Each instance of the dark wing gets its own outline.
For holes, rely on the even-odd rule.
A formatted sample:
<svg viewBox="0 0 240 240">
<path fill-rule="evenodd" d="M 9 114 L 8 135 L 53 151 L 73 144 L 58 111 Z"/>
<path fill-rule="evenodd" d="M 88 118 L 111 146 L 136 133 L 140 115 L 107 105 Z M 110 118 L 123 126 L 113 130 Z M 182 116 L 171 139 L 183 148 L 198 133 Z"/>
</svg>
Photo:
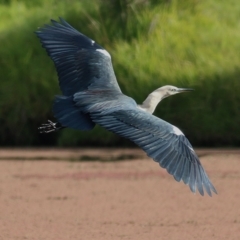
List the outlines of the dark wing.
<svg viewBox="0 0 240 240">
<path fill-rule="evenodd" d="M 131 140 L 144 150 L 147 154 L 149 156 L 159 163 L 161 167 L 166 168 L 169 173 L 174 176 L 175 180 L 179 181 L 183 180 L 184 183 L 189 185 L 192 192 L 196 192 L 196 187 L 202 196 L 204 193 L 203 186 L 207 192 L 211 197 L 212 195 L 211 191 L 217 193 L 214 187 L 208 177 L 191 145 L 187 139 L 179 129 L 172 125 L 156 117 L 141 110 L 135 109 L 129 110 L 121 110 L 105 115 L 98 113 L 90 114 L 93 121 L 111 131 Z"/>
<path fill-rule="evenodd" d="M 61 18 L 59 23 L 51 19 L 52 25 L 46 25 L 38 30 L 35 34 L 40 38 L 42 45 L 47 51 L 52 60 L 53 60 L 57 70 L 59 79 L 59 84 L 63 95 L 67 96 L 72 95 L 77 92 L 89 89 L 109 89 L 121 91 L 117 82 L 112 65 L 111 58 L 108 52 L 92 40 L 79 32 Z"/>
</svg>

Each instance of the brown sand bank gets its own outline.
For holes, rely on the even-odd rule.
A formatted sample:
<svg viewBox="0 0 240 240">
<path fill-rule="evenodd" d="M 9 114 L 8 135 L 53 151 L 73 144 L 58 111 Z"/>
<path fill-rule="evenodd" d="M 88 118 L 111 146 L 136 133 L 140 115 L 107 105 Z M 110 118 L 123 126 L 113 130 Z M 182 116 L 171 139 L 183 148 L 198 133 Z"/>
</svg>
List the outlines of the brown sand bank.
<svg viewBox="0 0 240 240">
<path fill-rule="evenodd" d="M 94 239 L 103 240 L 127 239 L 146 240 L 156 239 L 167 240 L 199 239 L 210 240 L 240 240 L 240 150 L 198 150 L 203 165 L 218 191 L 218 195 L 211 197 L 206 196 L 202 197 L 198 194 L 192 194 L 187 186 L 182 183 L 178 183 L 163 169 L 137 149 L 108 149 L 100 150 L 84 149 L 78 150 L 70 149 L 66 150 L 54 149 L 1 149 L 0 157 L 0 239 L 7 240 L 19 239 L 40 240 L 73 240 L 77 239 L 90 240 Z M 87 155 L 92 159 L 101 161 L 56 161 L 57 158 L 70 160 L 87 159 Z M 126 159 L 123 161 L 104 161 L 110 158 L 115 160 Z M 126 160 L 137 156 L 137 160 Z M 35 159 L 45 159 L 44 161 Z"/>
</svg>

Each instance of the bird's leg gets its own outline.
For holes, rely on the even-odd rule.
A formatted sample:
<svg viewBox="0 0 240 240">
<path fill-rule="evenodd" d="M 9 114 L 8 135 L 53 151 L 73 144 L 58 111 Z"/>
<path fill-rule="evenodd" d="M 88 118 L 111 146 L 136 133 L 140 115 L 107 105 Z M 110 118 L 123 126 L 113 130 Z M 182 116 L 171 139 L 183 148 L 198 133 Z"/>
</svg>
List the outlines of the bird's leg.
<svg viewBox="0 0 240 240">
<path fill-rule="evenodd" d="M 43 124 L 37 129 L 41 132 L 39 133 L 48 133 L 57 131 L 63 128 L 66 128 L 63 126 L 58 122 L 55 123 L 50 120 L 48 120 L 48 123 L 44 124 Z"/>
</svg>

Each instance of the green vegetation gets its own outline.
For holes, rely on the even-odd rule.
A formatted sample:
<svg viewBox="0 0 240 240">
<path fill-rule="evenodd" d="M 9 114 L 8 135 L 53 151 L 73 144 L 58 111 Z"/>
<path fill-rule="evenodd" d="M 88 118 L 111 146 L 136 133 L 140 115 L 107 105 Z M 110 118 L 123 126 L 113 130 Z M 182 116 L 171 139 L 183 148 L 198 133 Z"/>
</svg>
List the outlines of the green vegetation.
<svg viewBox="0 0 240 240">
<path fill-rule="evenodd" d="M 171 0 L 138 0 L 69 0 L 63 1 L 47 0 L 0 0 L 0 77 L 1 81 L 0 96 L 0 145 L 28 145 L 57 144 L 63 146 L 94 145 L 130 145 L 129 141 L 123 140 L 99 127 L 90 132 L 81 132 L 67 129 L 55 134 L 42 135 L 38 134 L 37 127 L 48 119 L 52 119 L 51 106 L 54 96 L 60 93 L 58 86 L 57 76 L 53 64 L 33 32 L 52 18 L 57 20 L 58 16 L 62 16 L 77 29 L 94 39 L 111 53 L 115 72 L 123 92 L 132 97 L 138 102 L 142 102 L 151 91 L 163 85 L 170 84 L 182 87 L 190 87 L 195 88 L 195 92 L 178 95 L 164 100 L 159 106 L 155 114 L 177 126 L 184 131 L 193 144 L 201 146 L 240 146 L 240 140 L 240 6 L 238 0 L 221 1 L 213 0 Z"/>
</svg>

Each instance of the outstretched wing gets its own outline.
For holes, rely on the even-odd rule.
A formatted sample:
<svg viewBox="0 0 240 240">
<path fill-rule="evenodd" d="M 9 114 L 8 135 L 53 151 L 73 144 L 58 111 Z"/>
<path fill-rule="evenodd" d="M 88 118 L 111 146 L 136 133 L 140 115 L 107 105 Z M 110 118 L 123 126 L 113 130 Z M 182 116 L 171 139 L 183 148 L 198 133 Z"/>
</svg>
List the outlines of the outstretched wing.
<svg viewBox="0 0 240 240">
<path fill-rule="evenodd" d="M 52 60 L 53 60 L 58 73 L 60 87 L 63 95 L 68 96 L 80 91 L 90 89 L 108 89 L 121 91 L 117 82 L 112 65 L 110 54 L 94 41 L 76 30 L 64 20 L 61 17 L 59 23 L 51 19 L 52 25 L 46 25 L 35 32 L 39 38 L 43 46 L 47 51 Z"/>
<path fill-rule="evenodd" d="M 149 156 L 159 163 L 161 167 L 166 168 L 169 173 L 174 176 L 175 180 L 179 181 L 183 180 L 184 183 L 189 185 L 192 192 L 196 192 L 196 187 L 200 194 L 204 196 L 204 187 L 207 193 L 212 197 L 212 191 L 217 193 L 215 189 L 203 168 L 197 156 L 188 140 L 178 128 L 150 114 L 137 109 L 132 109 L 130 110 L 121 110 L 105 115 L 98 113 L 92 113 L 91 116 L 92 120 L 102 126 L 111 131 L 131 140 L 144 150 L 147 154 Z"/>
</svg>

